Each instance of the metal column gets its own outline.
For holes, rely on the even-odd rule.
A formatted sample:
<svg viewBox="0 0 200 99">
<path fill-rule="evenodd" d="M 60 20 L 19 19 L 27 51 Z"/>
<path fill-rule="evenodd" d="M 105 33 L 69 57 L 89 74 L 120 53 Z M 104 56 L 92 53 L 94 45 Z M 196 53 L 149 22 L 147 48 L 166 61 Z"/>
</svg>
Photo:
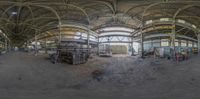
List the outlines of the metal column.
<svg viewBox="0 0 200 99">
<path fill-rule="evenodd" d="M 90 30 L 88 29 L 87 39 L 87 43 L 88 53 L 90 53 Z"/>
<path fill-rule="evenodd" d="M 45 54 L 47 54 L 47 38 L 45 38 Z"/>
<path fill-rule="evenodd" d="M 90 49 L 90 34 L 88 30 L 87 39 L 87 48 Z"/>
<path fill-rule="evenodd" d="M 38 48 L 37 44 L 38 40 L 37 41 L 37 37 L 36 33 L 37 35 L 37 31 L 36 29 L 35 36 L 35 56 L 37 56 L 38 52 Z"/>
<path fill-rule="evenodd" d="M 4 48 L 5 46 L 5 51 L 8 52 L 8 42 L 5 38 Z"/>
<path fill-rule="evenodd" d="M 176 36 L 176 20 L 174 18 L 173 22 L 173 26 L 171 27 L 173 27 L 171 35 L 171 47 L 173 51 L 172 54 L 172 58 L 175 58 L 176 54 L 175 42 Z"/>
<path fill-rule="evenodd" d="M 97 45 L 98 49 L 98 56 L 100 52 L 99 44 L 100 46 L 100 41 L 98 36 L 98 47 Z"/>
<path fill-rule="evenodd" d="M 131 39 L 131 56 L 135 56 L 134 55 L 135 51 L 134 53 L 133 42 L 133 36 Z"/>
<path fill-rule="evenodd" d="M 198 50 L 200 53 L 200 34 L 198 34 Z"/>
<path fill-rule="evenodd" d="M 5 46 L 4 44 L 5 48 L 6 53 L 8 50 L 8 43 L 6 38 L 5 41 Z"/>
<path fill-rule="evenodd" d="M 141 31 L 141 58 L 144 58 L 144 38 L 143 29 L 142 28 L 143 28 L 142 26 L 140 31 Z"/>
</svg>

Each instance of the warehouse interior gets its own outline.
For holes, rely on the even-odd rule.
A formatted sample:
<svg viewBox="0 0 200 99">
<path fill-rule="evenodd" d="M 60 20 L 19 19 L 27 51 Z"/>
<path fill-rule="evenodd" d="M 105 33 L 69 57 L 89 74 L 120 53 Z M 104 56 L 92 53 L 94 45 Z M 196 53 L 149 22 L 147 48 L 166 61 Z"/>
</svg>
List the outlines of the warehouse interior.
<svg viewBox="0 0 200 99">
<path fill-rule="evenodd" d="M 200 60 L 200 4 L 200 0 L 0 0 L 0 99 L 134 99 L 200 99 Z"/>
</svg>

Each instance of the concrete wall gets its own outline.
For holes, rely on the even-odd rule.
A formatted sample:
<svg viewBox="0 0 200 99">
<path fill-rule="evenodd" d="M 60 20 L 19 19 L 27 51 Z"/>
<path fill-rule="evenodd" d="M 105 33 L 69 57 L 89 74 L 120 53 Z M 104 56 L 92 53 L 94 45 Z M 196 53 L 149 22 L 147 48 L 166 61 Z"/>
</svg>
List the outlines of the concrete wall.
<svg viewBox="0 0 200 99">
<path fill-rule="evenodd" d="M 114 54 L 128 54 L 128 46 L 124 45 L 112 45 L 111 47 L 113 55 Z"/>
</svg>

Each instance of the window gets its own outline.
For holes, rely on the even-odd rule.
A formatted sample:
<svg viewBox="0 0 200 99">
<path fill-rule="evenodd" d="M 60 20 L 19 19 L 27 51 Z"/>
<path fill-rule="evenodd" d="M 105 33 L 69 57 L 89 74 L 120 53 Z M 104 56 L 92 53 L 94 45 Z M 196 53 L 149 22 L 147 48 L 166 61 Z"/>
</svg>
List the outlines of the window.
<svg viewBox="0 0 200 99">
<path fill-rule="evenodd" d="M 35 41 L 30 44 L 35 45 L 37 44 L 38 45 L 42 44 L 39 42 L 35 42 Z"/>
<path fill-rule="evenodd" d="M 178 22 L 181 23 L 185 24 L 187 22 L 184 20 L 179 19 Z"/>
<path fill-rule="evenodd" d="M 151 42 L 147 42 L 145 43 L 144 44 L 144 50 L 148 51 L 151 47 L 152 48 Z"/>
<path fill-rule="evenodd" d="M 168 18 L 161 18 L 160 21 L 170 21 L 170 19 Z"/>
<path fill-rule="evenodd" d="M 13 15 L 17 15 L 19 13 L 15 12 L 10 13 Z"/>
<path fill-rule="evenodd" d="M 186 47 L 187 45 L 187 41 L 183 40 L 181 40 L 181 47 Z"/>
<path fill-rule="evenodd" d="M 161 46 L 165 47 L 168 46 L 169 46 L 169 40 L 167 39 L 162 39 L 161 42 Z"/>
<path fill-rule="evenodd" d="M 195 44 L 194 42 L 194 47 L 198 47 L 196 42 Z"/>
<path fill-rule="evenodd" d="M 94 36 L 90 36 L 90 40 L 93 41 L 97 41 L 97 38 Z"/>
<path fill-rule="evenodd" d="M 193 45 L 191 41 L 188 42 L 188 47 L 193 47 Z"/>
<path fill-rule="evenodd" d="M 196 29 L 197 27 L 194 25 L 191 26 Z"/>
<path fill-rule="evenodd" d="M 99 42 L 107 42 L 108 40 L 108 38 L 106 37 L 102 37 L 104 38 L 99 38 Z"/>
<path fill-rule="evenodd" d="M 153 47 L 160 47 L 160 44 L 161 46 L 160 40 L 153 40 Z"/>
<path fill-rule="evenodd" d="M 45 43 L 55 43 L 55 41 L 48 41 Z"/>
<path fill-rule="evenodd" d="M 175 46 L 179 46 L 179 40 L 176 39 L 175 42 Z"/>
<path fill-rule="evenodd" d="M 131 32 L 134 31 L 133 29 L 124 27 L 109 27 L 101 29 L 98 31 L 96 32 L 99 32 L 100 36 L 99 34 L 99 42 L 100 42 L 104 43 L 109 41 L 111 43 L 118 43 L 116 44 L 123 43 L 129 43 L 131 41 L 131 37 L 129 36 L 131 36 Z"/>
<path fill-rule="evenodd" d="M 153 20 L 148 20 L 148 22 L 147 20 L 145 24 L 147 25 L 153 23 Z"/>
</svg>

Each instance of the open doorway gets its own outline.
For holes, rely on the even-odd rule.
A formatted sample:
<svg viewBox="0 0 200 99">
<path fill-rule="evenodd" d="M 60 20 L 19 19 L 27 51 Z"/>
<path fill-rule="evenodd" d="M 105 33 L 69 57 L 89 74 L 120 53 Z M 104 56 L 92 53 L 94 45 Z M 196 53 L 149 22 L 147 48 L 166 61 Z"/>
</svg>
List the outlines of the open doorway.
<svg viewBox="0 0 200 99">
<path fill-rule="evenodd" d="M 135 42 L 133 44 L 132 34 L 134 31 L 133 29 L 125 27 L 105 27 L 107 28 L 103 28 L 96 31 L 99 35 L 99 45 L 100 49 L 99 47 L 100 54 L 105 53 L 102 55 L 110 56 L 110 51 L 112 54 L 113 55 L 117 55 L 130 56 L 134 54 L 137 54 L 138 52 L 139 47 L 139 43 Z M 101 47 L 104 46 L 104 48 Z M 102 50 L 103 48 L 103 52 Z M 106 52 L 107 51 L 109 52 Z"/>
</svg>

